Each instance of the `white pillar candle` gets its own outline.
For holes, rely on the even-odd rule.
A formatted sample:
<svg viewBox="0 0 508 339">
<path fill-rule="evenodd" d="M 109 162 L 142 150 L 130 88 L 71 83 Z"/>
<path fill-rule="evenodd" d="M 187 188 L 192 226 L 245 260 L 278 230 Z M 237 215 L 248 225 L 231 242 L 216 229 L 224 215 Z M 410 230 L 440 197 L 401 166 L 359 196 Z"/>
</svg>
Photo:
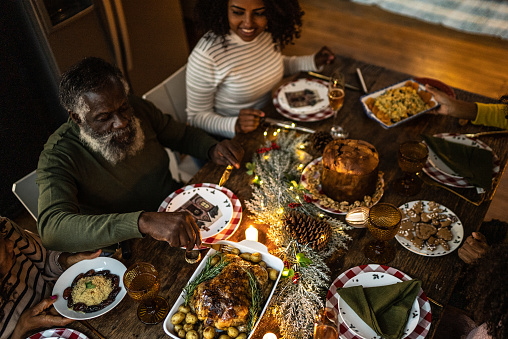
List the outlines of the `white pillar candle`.
<svg viewBox="0 0 508 339">
<path fill-rule="evenodd" d="M 245 232 L 245 236 L 247 240 L 258 241 L 258 230 L 254 227 L 251 225 L 250 225 Z"/>
<path fill-rule="evenodd" d="M 263 339 L 277 339 L 277 336 L 273 333 L 270 332 L 266 333 L 263 337 Z"/>
</svg>

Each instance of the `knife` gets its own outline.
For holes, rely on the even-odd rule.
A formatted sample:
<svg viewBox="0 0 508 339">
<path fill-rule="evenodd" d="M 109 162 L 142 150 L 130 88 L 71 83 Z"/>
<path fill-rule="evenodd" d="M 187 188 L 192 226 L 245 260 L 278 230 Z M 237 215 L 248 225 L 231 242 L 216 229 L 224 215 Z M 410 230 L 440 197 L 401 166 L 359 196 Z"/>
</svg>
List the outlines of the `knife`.
<svg viewBox="0 0 508 339">
<path fill-rule="evenodd" d="M 270 118 L 265 118 L 264 121 L 270 124 L 289 129 L 296 130 L 312 134 L 313 133 L 315 133 L 315 130 L 295 125 L 295 123 L 291 122 L 278 120 Z"/>
<path fill-rule="evenodd" d="M 330 77 L 317 73 L 309 71 L 310 72 L 307 72 L 309 75 L 314 77 L 319 78 L 323 80 L 330 81 Z M 346 83 L 345 86 L 346 88 L 357 91 L 361 91 L 360 90 L 359 88 Z"/>
<path fill-rule="evenodd" d="M 229 178 L 232 171 L 233 167 L 232 165 L 228 165 L 222 175 L 219 182 L 218 186 L 223 186 Z"/>
</svg>

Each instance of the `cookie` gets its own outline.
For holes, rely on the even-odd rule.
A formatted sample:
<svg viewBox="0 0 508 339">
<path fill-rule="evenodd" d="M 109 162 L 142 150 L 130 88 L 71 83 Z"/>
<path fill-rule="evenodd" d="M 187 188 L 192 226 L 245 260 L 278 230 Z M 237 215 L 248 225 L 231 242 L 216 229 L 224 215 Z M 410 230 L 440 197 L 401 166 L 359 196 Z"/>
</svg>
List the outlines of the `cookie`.
<svg viewBox="0 0 508 339">
<path fill-rule="evenodd" d="M 453 237 L 452 233 L 451 232 L 448 228 L 440 228 L 437 232 L 436 234 L 437 238 L 442 239 L 448 241 L 450 241 Z"/>
<path fill-rule="evenodd" d="M 449 251 L 450 250 L 450 246 L 449 246 L 448 242 L 443 239 L 437 239 L 436 243 L 441 245 L 446 251 Z"/>
<path fill-rule="evenodd" d="M 429 224 L 423 223 L 417 223 L 415 227 L 416 234 L 416 238 L 417 237 L 421 239 L 426 240 L 431 236 L 437 233 L 437 228 Z"/>
<path fill-rule="evenodd" d="M 413 210 L 408 210 L 407 213 L 408 216 L 411 221 L 415 223 L 419 222 L 421 220 L 420 215 Z"/>
<path fill-rule="evenodd" d="M 409 234 L 413 235 L 414 227 L 414 223 L 409 220 L 405 219 L 407 220 L 403 220 L 400 225 L 399 228 L 398 234 L 405 237 Z M 410 240 L 412 239 L 407 239 Z"/>
<path fill-rule="evenodd" d="M 447 227 L 451 225 L 452 221 L 450 218 L 446 218 L 446 219 L 440 221 L 440 227 Z"/>
<path fill-rule="evenodd" d="M 417 237 L 414 237 L 411 241 L 414 246 L 420 249 L 422 249 L 424 245 L 424 240 Z"/>
</svg>

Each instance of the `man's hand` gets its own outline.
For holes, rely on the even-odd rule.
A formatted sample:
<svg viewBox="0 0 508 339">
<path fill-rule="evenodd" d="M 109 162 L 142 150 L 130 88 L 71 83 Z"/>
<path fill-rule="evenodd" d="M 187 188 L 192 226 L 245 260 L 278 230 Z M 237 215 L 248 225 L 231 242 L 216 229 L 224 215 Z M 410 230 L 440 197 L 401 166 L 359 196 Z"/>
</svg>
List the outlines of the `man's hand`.
<svg viewBox="0 0 508 339">
<path fill-rule="evenodd" d="M 65 326 L 72 322 L 74 320 L 57 315 L 50 314 L 46 311 L 57 299 L 46 298 L 36 305 L 24 311 L 21 315 L 14 330 L 11 339 L 17 339 L 26 338 L 28 332 L 38 329 Z"/>
<path fill-rule="evenodd" d="M 240 144 L 235 141 L 231 140 L 223 140 L 223 141 L 214 146 L 210 151 L 211 152 L 210 157 L 212 161 L 216 164 L 221 165 L 231 165 L 238 169 L 240 168 L 240 163 L 244 155 L 244 151 Z"/>
<path fill-rule="evenodd" d="M 458 255 L 465 263 L 470 264 L 478 259 L 487 251 L 489 247 L 487 243 L 484 235 L 478 232 L 473 232 L 471 236 L 467 237 L 467 238 L 462 247 L 458 249 Z"/>
<path fill-rule="evenodd" d="M 74 264 L 80 261 L 85 260 L 93 259 L 99 257 L 101 253 L 101 252 L 100 248 L 99 250 L 95 251 L 73 253 L 63 252 L 58 259 L 59 262 L 63 270 L 67 269 Z"/>
<path fill-rule="evenodd" d="M 165 241 L 172 247 L 186 247 L 188 251 L 201 244 L 201 238 L 200 231 L 193 217 L 188 212 L 184 211 L 185 212 L 142 212 L 138 221 L 138 226 L 141 233 L 149 235 L 155 239 L 161 241 Z"/>
<path fill-rule="evenodd" d="M 314 58 L 315 64 L 317 68 L 319 68 L 324 65 L 327 65 L 333 63 L 335 59 L 335 55 L 334 54 L 327 46 L 323 46 L 316 54 Z"/>
<path fill-rule="evenodd" d="M 265 113 L 263 111 L 255 109 L 241 109 L 238 118 L 235 125 L 235 133 L 247 133 L 255 130 L 259 126 L 260 118 L 265 116 Z"/>
</svg>

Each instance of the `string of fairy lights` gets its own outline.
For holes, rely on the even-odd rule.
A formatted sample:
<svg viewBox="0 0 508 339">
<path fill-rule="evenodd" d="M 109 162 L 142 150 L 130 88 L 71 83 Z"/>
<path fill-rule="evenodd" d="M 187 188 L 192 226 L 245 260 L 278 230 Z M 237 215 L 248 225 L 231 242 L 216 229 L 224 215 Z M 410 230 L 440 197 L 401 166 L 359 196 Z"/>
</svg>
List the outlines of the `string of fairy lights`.
<svg viewBox="0 0 508 339">
<path fill-rule="evenodd" d="M 271 133 L 265 132 L 265 145 L 257 150 L 251 163 L 247 164 L 248 173 L 253 175 L 253 197 L 246 202 L 246 206 L 256 219 L 255 222 L 270 225 L 267 236 L 277 247 L 272 253 L 283 259 L 284 267 L 281 279 L 271 299 L 268 312 L 275 318 L 279 325 L 281 336 L 290 339 L 300 339 L 312 337 L 314 320 L 324 305 L 326 294 L 331 282 L 329 269 L 324 260 L 340 248 L 346 248 L 346 243 L 352 238 L 344 232 L 351 227 L 325 214 L 308 199 L 307 192 L 299 181 L 305 166 L 312 158 L 306 151 L 308 135 L 285 130 L 277 130 Z M 307 216 L 314 220 L 327 223 L 331 230 L 328 242 L 323 250 L 317 251 L 309 244 L 299 243 L 284 221 L 289 211 Z"/>
</svg>

